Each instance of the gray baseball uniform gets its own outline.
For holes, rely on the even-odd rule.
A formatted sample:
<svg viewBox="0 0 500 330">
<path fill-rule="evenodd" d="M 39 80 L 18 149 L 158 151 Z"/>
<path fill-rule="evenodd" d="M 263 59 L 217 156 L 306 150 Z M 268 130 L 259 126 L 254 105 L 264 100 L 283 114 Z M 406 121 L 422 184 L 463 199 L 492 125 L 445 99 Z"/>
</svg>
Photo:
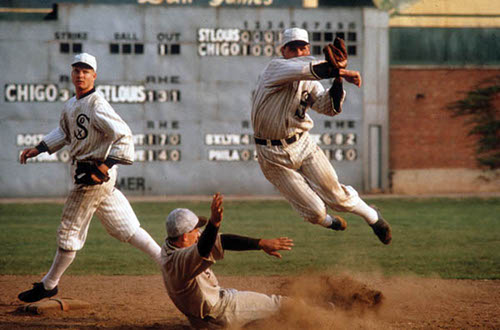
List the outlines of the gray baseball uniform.
<svg viewBox="0 0 500 330">
<path fill-rule="evenodd" d="M 110 159 L 122 164 L 133 164 L 134 148 L 131 131 L 127 125 L 112 108 L 101 93 L 93 90 L 90 94 L 78 99 L 74 97 L 67 101 L 62 112 L 59 126 L 42 139 L 50 153 L 55 152 L 68 144 L 70 154 L 73 160 L 78 162 L 93 161 L 103 161 Z M 58 230 L 58 246 L 65 250 L 78 250 L 83 247 L 92 215 L 96 214 L 110 235 L 122 241 L 127 241 L 132 237 L 140 225 L 138 220 L 128 201 L 118 189 L 114 188 L 116 177 L 116 167 L 112 167 L 109 172 L 111 180 L 100 185 L 88 185 L 76 184 L 71 191 L 66 201 L 63 212 L 61 224 Z"/>
<path fill-rule="evenodd" d="M 252 321 L 265 318 L 279 310 L 282 300 L 281 296 L 274 295 L 270 296 L 255 292 L 221 288 L 210 266 L 224 257 L 224 253 L 221 242 L 221 236 L 217 234 L 217 239 L 208 257 L 201 257 L 197 244 L 184 248 L 177 247 L 166 240 L 162 250 L 162 272 L 165 286 L 170 297 L 179 310 L 186 315 L 194 327 L 207 327 L 212 328 L 232 326 L 242 326 Z"/>
<path fill-rule="evenodd" d="M 318 81 L 320 78 L 313 73 L 312 66 L 321 62 L 309 56 L 288 59 L 280 58 L 272 60 L 260 74 L 253 97 L 252 112 L 252 122 L 255 137 L 265 141 L 266 145 L 257 144 L 256 149 L 260 166 L 264 175 L 283 195 L 305 220 L 315 224 L 321 224 L 325 219 L 327 212 L 325 204 L 337 211 L 351 211 L 360 200 L 358 194 L 354 188 L 339 183 L 337 175 L 330 162 L 322 151 L 307 133 L 313 126 L 313 122 L 307 113 L 308 108 L 329 116 L 336 116 L 342 109 L 335 109 L 332 98 Z M 346 92 L 344 90 L 340 103 L 345 99 Z M 270 140 L 280 140 L 278 145 Z"/>
</svg>

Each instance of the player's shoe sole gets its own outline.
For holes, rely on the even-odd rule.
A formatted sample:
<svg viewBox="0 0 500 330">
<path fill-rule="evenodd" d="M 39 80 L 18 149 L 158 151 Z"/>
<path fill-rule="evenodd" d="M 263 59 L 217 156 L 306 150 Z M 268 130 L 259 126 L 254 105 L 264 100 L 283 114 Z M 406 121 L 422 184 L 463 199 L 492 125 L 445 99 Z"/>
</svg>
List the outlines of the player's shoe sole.
<svg viewBox="0 0 500 330">
<path fill-rule="evenodd" d="M 342 231 L 346 229 L 347 227 L 347 222 L 341 217 L 337 215 L 336 215 L 331 218 L 333 218 L 333 222 L 332 223 L 328 228 L 338 231 Z"/>
<path fill-rule="evenodd" d="M 18 295 L 18 297 L 21 301 L 28 302 L 34 302 L 38 301 L 42 299 L 51 297 L 57 294 L 58 292 L 58 288 L 57 286 L 51 290 L 46 290 L 44 287 L 43 283 L 39 282 L 35 283 L 33 283 L 33 288 L 29 290 L 23 292 Z"/>
</svg>

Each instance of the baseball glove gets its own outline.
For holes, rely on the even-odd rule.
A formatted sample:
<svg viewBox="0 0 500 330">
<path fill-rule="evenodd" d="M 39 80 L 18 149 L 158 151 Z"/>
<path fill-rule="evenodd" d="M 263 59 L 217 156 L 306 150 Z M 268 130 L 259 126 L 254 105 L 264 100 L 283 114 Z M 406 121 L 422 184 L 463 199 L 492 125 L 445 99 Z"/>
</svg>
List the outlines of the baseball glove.
<svg viewBox="0 0 500 330">
<path fill-rule="evenodd" d="M 78 162 L 74 177 L 75 181 L 75 184 L 92 185 L 102 184 L 103 182 L 107 182 L 110 178 L 108 174 L 101 171 L 98 166 L 95 162 L 91 163 L 82 162 Z M 93 175 L 101 180 L 100 182 L 93 179 L 92 176 Z"/>
<path fill-rule="evenodd" d="M 347 65 L 347 61 L 348 57 L 346 48 L 343 39 L 336 37 L 333 44 L 332 43 L 328 44 L 323 48 L 323 52 L 326 60 L 333 68 L 338 69 L 344 69 Z"/>
</svg>

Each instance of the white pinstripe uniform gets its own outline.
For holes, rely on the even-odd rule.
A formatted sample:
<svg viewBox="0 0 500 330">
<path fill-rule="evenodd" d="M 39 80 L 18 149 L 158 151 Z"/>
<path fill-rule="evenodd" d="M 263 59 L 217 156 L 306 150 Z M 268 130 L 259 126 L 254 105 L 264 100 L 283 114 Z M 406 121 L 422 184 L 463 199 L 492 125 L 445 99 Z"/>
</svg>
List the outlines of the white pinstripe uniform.
<svg viewBox="0 0 500 330">
<path fill-rule="evenodd" d="M 134 148 L 131 131 L 128 126 L 113 109 L 100 92 L 96 91 L 78 100 L 75 96 L 65 103 L 59 126 L 42 139 L 51 154 L 68 144 L 70 155 L 74 161 L 104 161 L 111 158 L 122 164 L 133 164 Z M 59 247 L 65 250 L 78 250 L 82 248 L 85 242 L 88 229 L 92 216 L 96 214 L 109 234 L 122 241 L 128 241 L 140 226 L 139 222 L 127 199 L 118 189 L 114 188 L 117 173 L 115 165 L 109 170 L 110 180 L 100 185 L 90 185 L 75 184 L 66 201 L 63 211 L 62 218 L 57 237 Z"/>
<path fill-rule="evenodd" d="M 330 95 L 317 80 L 321 79 L 312 72 L 312 65 L 320 63 L 310 56 L 304 56 L 287 59 L 281 58 L 272 60 L 260 74 L 253 97 L 252 112 L 252 122 L 255 137 L 268 140 L 280 140 L 283 145 L 272 145 L 268 141 L 267 145 L 256 145 L 259 164 L 265 177 L 276 187 L 304 219 L 314 224 L 323 224 L 328 213 L 325 205 L 337 211 L 351 211 L 360 199 L 354 188 L 339 183 L 336 172 L 323 152 L 310 137 L 308 132 L 313 126 L 313 122 L 306 112 L 309 108 L 328 116 L 334 116 L 339 113 L 334 107 Z M 284 139 L 303 133 L 296 142 L 288 145 Z M 344 91 L 342 103 L 347 92 Z"/>
<path fill-rule="evenodd" d="M 56 295 L 58 291 L 58 284 L 65 271 L 72 263 L 77 253 L 85 243 L 90 221 L 95 213 L 108 233 L 119 240 L 127 242 L 147 254 L 160 266 L 161 260 L 161 248 L 147 232 L 142 228 L 131 206 L 125 196 L 114 187 L 117 175 L 116 164 L 132 164 L 134 155 L 134 147 L 130 128 L 113 109 L 101 93 L 95 91 L 94 84 L 96 77 L 97 62 L 94 56 L 86 53 L 75 55 L 72 65 L 72 80 L 78 94 L 65 103 L 60 119 L 59 126 L 46 135 L 37 147 L 24 149 L 19 160 L 24 165 L 27 159 L 47 151 L 52 154 L 67 145 L 73 162 L 88 162 L 102 170 L 106 167 L 110 178 L 105 182 L 96 179 L 86 172 L 89 164 L 80 165 L 87 179 L 77 178 L 88 184 L 75 183 L 65 203 L 57 236 L 58 248 L 51 267 L 40 282 L 34 283 L 32 289 L 19 293 L 18 298 L 25 302 L 33 302 Z M 76 174 L 78 164 L 71 169 Z"/>
</svg>

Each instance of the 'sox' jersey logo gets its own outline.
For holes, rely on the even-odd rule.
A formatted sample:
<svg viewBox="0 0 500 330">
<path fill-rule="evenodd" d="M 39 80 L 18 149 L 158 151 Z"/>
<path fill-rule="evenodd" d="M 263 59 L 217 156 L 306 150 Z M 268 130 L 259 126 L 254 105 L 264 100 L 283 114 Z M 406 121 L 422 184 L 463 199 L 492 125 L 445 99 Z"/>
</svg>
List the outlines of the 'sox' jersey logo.
<svg viewBox="0 0 500 330">
<path fill-rule="evenodd" d="M 295 116 L 299 118 L 301 120 L 303 120 L 305 117 L 306 112 L 309 105 L 309 103 L 310 93 L 307 91 L 303 91 L 301 97 L 300 103 L 298 108 L 295 113 Z"/>
<path fill-rule="evenodd" d="M 88 129 L 84 126 L 88 126 L 89 120 L 90 122 L 89 117 L 84 114 L 79 114 L 76 120 L 76 124 L 79 128 L 74 131 L 74 135 L 76 139 L 81 140 L 85 139 L 88 135 Z"/>
</svg>

